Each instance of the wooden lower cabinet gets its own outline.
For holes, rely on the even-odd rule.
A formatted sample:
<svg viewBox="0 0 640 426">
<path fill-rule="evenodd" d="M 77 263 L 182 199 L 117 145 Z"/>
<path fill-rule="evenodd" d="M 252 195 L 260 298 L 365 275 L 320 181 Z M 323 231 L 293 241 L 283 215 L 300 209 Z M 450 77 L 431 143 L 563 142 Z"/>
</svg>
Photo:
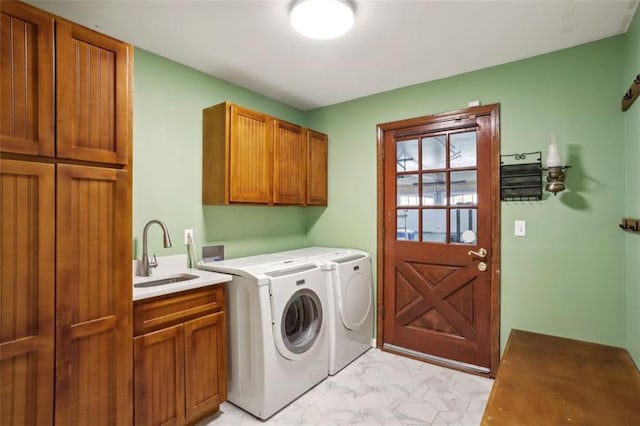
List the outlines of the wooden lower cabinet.
<svg viewBox="0 0 640 426">
<path fill-rule="evenodd" d="M 0 232 L 2 236 L 0 244 L 0 425 L 47 425 L 53 422 L 55 273 L 55 219 L 54 212 L 55 176 L 54 165 L 24 161 L 0 159 Z"/>
<path fill-rule="evenodd" d="M 127 171 L 112 168 L 57 164 L 56 232 L 56 369 L 55 422 L 59 425 L 81 424 L 102 425 L 128 425 L 132 419 L 132 369 L 131 324 L 132 318 L 131 253 L 129 249 L 131 240 L 131 203 Z"/>
<path fill-rule="evenodd" d="M 184 323 L 185 403 L 186 422 L 190 422 L 218 411 L 220 403 L 226 400 L 227 389 L 226 336 L 225 312 L 219 312 Z"/>
<path fill-rule="evenodd" d="M 0 257 L 0 425 L 56 424 L 127 425 L 132 422 L 131 271 L 130 251 L 131 219 L 130 189 L 127 171 L 101 167 L 44 163 L 0 158 L 0 224 L 2 236 Z"/>
<path fill-rule="evenodd" d="M 526 425 L 638 425 L 640 417 L 640 375 L 637 368 L 626 349 L 622 348 L 520 330 L 512 328 L 481 421 L 481 426 Z"/>
<path fill-rule="evenodd" d="M 134 337 L 134 380 L 135 396 L 134 405 L 136 425 L 177 425 L 190 424 L 218 411 L 220 405 L 227 398 L 226 322 L 224 308 L 224 287 L 216 286 L 173 296 L 166 296 L 138 302 L 134 308 L 135 323 L 144 328 L 157 329 Z M 143 315 L 147 316 L 144 321 L 139 319 Z M 163 323 L 172 325 L 161 328 Z"/>
<path fill-rule="evenodd" d="M 147 334 L 134 338 L 134 343 L 135 421 L 137 425 L 172 424 L 176 425 L 184 423 L 185 416 L 184 411 L 184 325 L 178 325 Z"/>
</svg>

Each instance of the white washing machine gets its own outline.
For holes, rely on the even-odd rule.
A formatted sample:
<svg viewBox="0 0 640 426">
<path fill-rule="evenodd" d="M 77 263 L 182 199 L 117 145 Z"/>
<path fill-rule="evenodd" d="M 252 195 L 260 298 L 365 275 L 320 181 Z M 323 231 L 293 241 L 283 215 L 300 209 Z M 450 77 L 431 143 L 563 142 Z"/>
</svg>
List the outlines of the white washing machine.
<svg viewBox="0 0 640 426">
<path fill-rule="evenodd" d="M 373 285 L 370 255 L 362 250 L 322 247 L 311 247 L 278 253 L 280 255 L 290 256 L 318 264 L 325 274 L 329 299 L 328 313 L 329 341 L 329 374 L 334 375 L 343 368 L 364 353 L 372 346 L 373 330 Z"/>
<path fill-rule="evenodd" d="M 232 274 L 233 278 L 228 284 L 228 401 L 261 419 L 267 419 L 327 377 L 329 357 L 327 323 L 327 295 L 324 275 L 318 265 L 301 259 L 271 254 L 200 264 L 201 269 Z"/>
</svg>

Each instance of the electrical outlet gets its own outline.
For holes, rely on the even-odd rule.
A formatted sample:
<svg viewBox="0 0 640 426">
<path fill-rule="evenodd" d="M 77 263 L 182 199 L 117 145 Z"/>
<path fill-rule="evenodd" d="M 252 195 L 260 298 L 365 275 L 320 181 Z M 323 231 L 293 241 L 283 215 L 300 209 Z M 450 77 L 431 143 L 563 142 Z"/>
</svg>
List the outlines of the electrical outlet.
<svg viewBox="0 0 640 426">
<path fill-rule="evenodd" d="M 187 245 L 188 243 L 188 239 L 190 236 L 193 241 L 193 229 L 185 229 L 184 232 L 184 244 Z"/>
</svg>

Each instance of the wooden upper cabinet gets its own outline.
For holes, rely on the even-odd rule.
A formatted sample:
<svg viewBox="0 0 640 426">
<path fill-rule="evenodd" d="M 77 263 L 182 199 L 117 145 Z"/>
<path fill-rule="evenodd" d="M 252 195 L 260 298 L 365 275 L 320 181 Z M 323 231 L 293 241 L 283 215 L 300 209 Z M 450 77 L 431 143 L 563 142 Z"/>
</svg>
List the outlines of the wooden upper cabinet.
<svg viewBox="0 0 640 426">
<path fill-rule="evenodd" d="M 0 425 L 45 425 L 53 423 L 54 369 L 54 333 L 55 279 L 54 258 L 55 242 L 54 213 L 55 176 L 54 165 L 34 162 L 0 159 L 0 265 L 0 381 L 2 391 L 0 401 Z"/>
<path fill-rule="evenodd" d="M 129 141 L 131 137 L 130 95 L 132 78 L 131 47 L 127 44 L 72 23 L 20 2 L 0 1 L 0 152 L 106 163 L 125 166 L 129 160 Z"/>
<path fill-rule="evenodd" d="M 272 145 L 271 141 L 272 121 L 271 117 L 231 104 L 230 166 L 229 175 L 229 201 L 243 203 L 269 203 L 271 199 Z"/>
<path fill-rule="evenodd" d="M 55 421 L 59 425 L 82 424 L 129 425 L 133 422 L 131 377 L 133 373 L 132 327 L 131 242 L 131 198 L 128 171 L 123 169 L 57 164 L 56 228 L 56 245 L 56 378 Z"/>
<path fill-rule="evenodd" d="M 328 159 L 328 139 L 327 135 L 310 130 L 306 130 L 307 142 L 307 178 L 306 205 L 326 206 L 328 203 L 327 181 L 328 177 L 327 169 Z"/>
<path fill-rule="evenodd" d="M 327 147 L 327 136 L 255 111 L 226 102 L 203 109 L 203 204 L 235 204 L 326 205 Z"/>
<path fill-rule="evenodd" d="M 126 165 L 128 163 L 131 126 L 130 120 L 131 60 L 131 47 L 127 44 L 59 18 L 56 22 L 56 74 L 57 96 L 56 110 L 57 126 L 57 158 Z"/>
<path fill-rule="evenodd" d="M 0 152 L 52 157 L 54 154 L 54 18 L 45 12 L 22 3 L 11 1 L 0 1 Z"/>
<path fill-rule="evenodd" d="M 273 199 L 273 204 L 296 204 L 300 205 L 305 203 L 306 150 L 306 142 L 304 136 L 304 130 L 302 127 L 285 122 L 276 119 L 274 129 L 274 166 Z"/>
<path fill-rule="evenodd" d="M 226 102 L 203 110 L 203 204 L 250 203 L 267 204 L 271 202 L 272 146 L 272 120 L 269 116 Z"/>
<path fill-rule="evenodd" d="M 203 184 L 202 200 L 203 204 L 229 204 L 229 171 L 230 163 L 228 154 L 230 141 L 230 106 L 227 102 L 203 109 L 203 151 L 202 174 Z"/>
</svg>

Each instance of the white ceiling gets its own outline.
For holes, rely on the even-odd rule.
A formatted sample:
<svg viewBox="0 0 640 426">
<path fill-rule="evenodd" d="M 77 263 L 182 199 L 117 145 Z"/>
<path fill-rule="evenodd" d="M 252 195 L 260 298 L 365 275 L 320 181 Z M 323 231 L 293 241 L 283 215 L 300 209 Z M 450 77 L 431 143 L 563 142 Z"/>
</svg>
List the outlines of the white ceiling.
<svg viewBox="0 0 640 426">
<path fill-rule="evenodd" d="M 34 5 L 152 52 L 303 110 L 308 110 L 394 89 L 450 76 L 574 46 L 626 32 L 639 0 L 539 0 L 535 1 L 513 0 L 496 1 L 478 0 L 463 1 L 393 0 L 355 0 L 355 26 L 348 34 L 339 39 L 318 41 L 299 36 L 289 25 L 288 14 L 293 0 L 215 0 L 185 1 L 78 0 L 72 1 L 27 1 Z"/>
</svg>

